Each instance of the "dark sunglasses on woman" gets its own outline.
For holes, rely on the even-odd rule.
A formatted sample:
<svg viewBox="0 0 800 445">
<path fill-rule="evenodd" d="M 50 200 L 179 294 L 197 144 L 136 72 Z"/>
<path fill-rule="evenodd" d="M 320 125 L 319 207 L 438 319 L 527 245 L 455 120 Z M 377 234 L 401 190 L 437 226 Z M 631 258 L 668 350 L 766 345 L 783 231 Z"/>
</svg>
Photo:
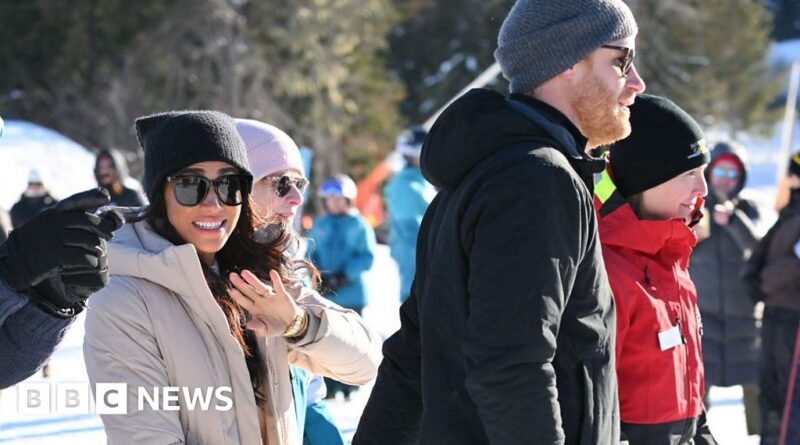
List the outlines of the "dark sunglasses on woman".
<svg viewBox="0 0 800 445">
<path fill-rule="evenodd" d="M 309 183 L 308 179 L 301 177 L 293 177 L 286 175 L 280 176 L 267 176 L 263 178 L 271 181 L 276 192 L 279 197 L 284 197 L 290 192 L 292 184 L 298 189 L 301 194 L 304 193 Z"/>
<path fill-rule="evenodd" d="M 241 205 L 244 196 L 250 193 L 252 183 L 248 176 L 240 174 L 230 174 L 221 176 L 213 180 L 200 175 L 177 175 L 167 177 L 167 181 L 171 182 L 175 199 L 180 204 L 188 207 L 197 206 L 205 200 L 209 190 L 213 187 L 215 193 L 220 202 L 228 206 L 236 206 Z"/>
</svg>

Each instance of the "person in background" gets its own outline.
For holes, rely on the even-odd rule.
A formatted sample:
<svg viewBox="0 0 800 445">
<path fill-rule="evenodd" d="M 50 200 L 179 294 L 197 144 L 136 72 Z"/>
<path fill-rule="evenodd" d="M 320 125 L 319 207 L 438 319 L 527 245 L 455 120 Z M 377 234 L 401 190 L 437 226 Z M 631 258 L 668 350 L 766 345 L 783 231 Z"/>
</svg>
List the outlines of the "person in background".
<svg viewBox="0 0 800 445">
<path fill-rule="evenodd" d="M 264 219 L 278 225 L 294 227 L 295 220 L 304 203 L 304 193 L 308 184 L 299 150 L 293 139 L 279 128 L 259 121 L 247 119 L 236 119 L 236 128 L 246 147 L 249 164 L 253 174 L 253 201 L 258 205 Z M 344 445 L 344 438 L 335 424 L 325 401 L 326 388 L 322 377 L 298 367 L 290 367 L 298 419 L 298 423 L 305 445 Z M 295 252 L 295 258 L 302 258 L 302 252 Z"/>
<path fill-rule="evenodd" d="M 361 385 L 374 378 L 379 352 L 379 339 L 354 313 L 335 305 L 301 283 L 287 248 L 292 234 L 281 228 L 272 238 L 259 241 L 256 231 L 264 225 L 250 196 L 252 177 L 246 152 L 232 118 L 216 111 L 177 111 L 146 116 L 136 120 L 137 137 L 145 153 L 144 186 L 150 203 L 140 220 L 126 224 L 109 244 L 110 284 L 89 300 L 83 356 L 91 383 L 118 382 L 127 384 L 128 416 L 102 415 L 109 444 L 149 443 L 158 444 L 300 445 L 302 438 L 298 431 L 289 364 Z M 171 411 L 136 406 L 139 389 L 169 386 L 200 389 L 228 387 L 229 409 L 197 408 L 189 398 L 180 398 Z M 217 395 L 215 405 L 226 403 Z"/>
<path fill-rule="evenodd" d="M 760 344 L 759 323 L 755 314 L 755 305 L 738 279 L 747 259 L 758 241 L 755 226 L 759 213 L 754 203 L 739 196 L 747 178 L 747 167 L 744 147 L 732 142 L 720 142 L 713 147 L 711 161 L 705 172 L 709 190 L 704 209 L 705 216 L 697 226 L 698 241 L 691 258 L 689 272 L 697 288 L 698 302 L 703 321 L 702 349 L 705 374 L 705 407 L 709 408 L 709 387 L 714 386 L 726 387 L 736 385 L 743 385 L 747 430 L 750 435 L 759 434 L 760 415 L 758 408 L 758 369 Z"/>
<path fill-rule="evenodd" d="M 641 94 L 631 108 L 631 135 L 611 146 L 608 166 L 595 190 L 595 201 L 599 222 L 599 232 L 606 268 L 616 304 L 616 369 L 618 379 L 622 441 L 634 445 L 716 444 L 706 424 L 703 406 L 704 376 L 700 336 L 702 327 L 697 301 L 697 293 L 688 271 L 689 258 L 697 240 L 692 228 L 702 216 L 703 198 L 708 191 L 703 172 L 709 161 L 709 152 L 699 125 L 684 111 L 667 98 Z"/>
<path fill-rule="evenodd" d="M 800 321 L 800 151 L 790 158 L 787 179 L 790 189 L 788 204 L 782 209 L 776 222 L 754 249 L 742 275 L 743 282 L 753 301 L 763 301 L 764 307 L 761 335 L 761 361 L 759 382 L 761 418 L 761 445 L 794 444 L 800 441 L 800 410 L 793 411 L 790 416 L 785 410 L 793 396 L 789 394 L 791 385 L 798 385 L 796 351 L 800 351 L 798 328 Z M 789 433 L 790 440 L 779 442 L 782 434 L 786 440 Z"/>
<path fill-rule="evenodd" d="M 367 303 L 367 297 L 364 285 L 364 275 L 372 266 L 374 260 L 375 242 L 374 232 L 354 207 L 354 201 L 356 197 L 356 185 L 347 175 L 339 174 L 325 181 L 319 189 L 319 195 L 324 203 L 326 214 L 316 218 L 308 236 L 311 243 L 310 252 L 310 259 L 322 274 L 322 285 L 323 295 L 343 307 L 351 309 L 361 314 Z M 338 392 L 342 392 L 347 401 L 354 387 L 326 378 L 328 398 L 334 398 Z"/>
<path fill-rule="evenodd" d="M 59 201 L 51 195 L 48 189 L 44 174 L 45 170 L 39 169 L 31 169 L 29 172 L 27 186 L 21 197 L 11 208 L 10 213 L 13 229 L 20 228 L 35 215 L 44 209 L 54 205 Z"/>
<path fill-rule="evenodd" d="M 99 186 L 107 190 L 111 197 L 111 205 L 122 207 L 139 207 L 145 205 L 147 201 L 142 193 L 126 186 L 125 181 L 128 176 L 128 168 L 127 163 L 122 152 L 115 149 L 106 149 L 101 151 L 97 154 L 94 171 L 95 177 Z"/>
<path fill-rule="evenodd" d="M 436 189 L 424 178 L 420 169 L 420 155 L 427 131 L 420 126 L 412 126 L 400 133 L 397 139 L 395 151 L 403 156 L 406 166 L 390 180 L 384 189 L 385 199 L 389 217 L 389 240 L 392 258 L 397 262 L 401 280 L 400 293 L 400 302 L 405 301 L 409 295 L 415 271 L 417 238 L 422 219 L 430 203 L 436 195 Z"/>
</svg>

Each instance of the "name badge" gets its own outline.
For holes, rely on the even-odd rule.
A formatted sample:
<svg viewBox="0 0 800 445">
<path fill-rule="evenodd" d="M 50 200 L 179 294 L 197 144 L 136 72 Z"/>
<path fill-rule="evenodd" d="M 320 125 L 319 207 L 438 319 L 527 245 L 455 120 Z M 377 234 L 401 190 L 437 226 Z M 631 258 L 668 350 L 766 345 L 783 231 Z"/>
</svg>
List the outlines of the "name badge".
<svg viewBox="0 0 800 445">
<path fill-rule="evenodd" d="M 678 326 L 674 326 L 658 333 L 658 337 L 661 351 L 665 351 L 675 347 L 682 344 L 682 337 Z"/>
</svg>

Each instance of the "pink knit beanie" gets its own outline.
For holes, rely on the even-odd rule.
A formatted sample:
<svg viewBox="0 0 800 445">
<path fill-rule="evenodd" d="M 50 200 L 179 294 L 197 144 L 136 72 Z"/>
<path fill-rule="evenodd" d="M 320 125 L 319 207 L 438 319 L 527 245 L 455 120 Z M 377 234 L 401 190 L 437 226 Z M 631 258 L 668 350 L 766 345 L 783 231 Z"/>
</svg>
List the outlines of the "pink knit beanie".
<svg viewBox="0 0 800 445">
<path fill-rule="evenodd" d="M 283 131 L 274 126 L 259 121 L 247 119 L 236 119 L 236 128 L 245 145 L 249 162 L 254 178 L 254 182 L 274 173 L 290 169 L 297 170 L 301 175 L 305 176 L 303 163 L 296 143 Z"/>
</svg>

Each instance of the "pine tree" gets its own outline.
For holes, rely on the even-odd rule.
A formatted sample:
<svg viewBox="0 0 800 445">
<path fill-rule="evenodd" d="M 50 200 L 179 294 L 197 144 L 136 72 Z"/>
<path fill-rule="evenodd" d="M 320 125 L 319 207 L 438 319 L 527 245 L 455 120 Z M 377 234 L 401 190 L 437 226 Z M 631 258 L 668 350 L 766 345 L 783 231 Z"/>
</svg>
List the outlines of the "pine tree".
<svg viewBox="0 0 800 445">
<path fill-rule="evenodd" d="M 675 0 L 667 2 L 656 0 L 636 0 L 630 2 L 640 29 L 637 44 L 636 66 L 647 85 L 647 92 L 668 96 L 704 124 L 724 129 L 733 137 L 740 131 L 770 131 L 779 114 L 769 110 L 769 104 L 775 99 L 782 84 L 781 77 L 771 74 L 767 61 L 772 25 L 771 17 L 763 4 L 752 0 Z"/>
<path fill-rule="evenodd" d="M 390 67 L 398 72 L 409 94 L 401 105 L 402 114 L 412 123 L 421 123 L 494 62 L 493 52 L 496 47 L 497 37 L 501 24 L 513 4 L 514 0 L 395 0 L 394 2 L 405 18 L 403 22 L 392 30 L 390 36 L 391 57 L 389 61 Z M 499 90 L 506 91 L 506 85 L 502 78 L 498 78 L 496 85 Z"/>
<path fill-rule="evenodd" d="M 762 2 L 751 0 L 626 0 L 633 11 L 639 25 L 636 66 L 647 85 L 647 92 L 669 96 L 704 124 L 724 126 L 732 135 L 739 131 L 771 130 L 777 114 L 768 110 L 781 85 L 781 78 L 771 73 L 766 61 L 773 19 Z M 505 16 L 513 4 L 513 0 L 480 1 L 476 0 L 395 0 L 395 5 L 409 17 L 392 31 L 390 40 L 392 51 L 390 65 L 399 73 L 408 91 L 408 96 L 402 104 L 401 111 L 409 120 L 419 122 L 425 119 L 492 63 L 498 31 Z M 506 83 L 499 77 L 491 87 L 506 92 Z"/>
<path fill-rule="evenodd" d="M 165 110 L 201 108 L 216 109 L 236 116 L 260 119 L 283 127 L 299 141 L 316 149 L 320 176 L 345 170 L 356 160 L 376 162 L 391 148 L 398 126 L 397 102 L 403 97 L 403 88 L 385 68 L 386 33 L 397 21 L 389 0 L 205 0 L 142 0 L 134 4 L 121 0 L 89 0 L 76 3 L 64 0 L 42 0 L 34 2 L 0 1 L 0 56 L 4 63 L 0 84 L 0 115 L 18 117 L 49 126 L 90 147 L 116 147 L 134 151 L 138 148 L 131 125 L 137 116 Z"/>
<path fill-rule="evenodd" d="M 366 169 L 379 160 L 392 146 L 398 127 L 397 103 L 403 95 L 403 88 L 385 67 L 386 35 L 398 18 L 388 0 L 297 0 L 288 4 L 281 0 L 267 0 L 248 4 L 246 10 L 251 38 L 256 43 L 261 55 L 272 67 L 273 77 L 267 80 L 269 87 L 296 120 L 292 126 L 298 140 L 311 146 L 315 152 L 315 172 L 319 177 L 341 172 L 353 173 L 349 168 L 356 163 L 362 163 Z"/>
</svg>

